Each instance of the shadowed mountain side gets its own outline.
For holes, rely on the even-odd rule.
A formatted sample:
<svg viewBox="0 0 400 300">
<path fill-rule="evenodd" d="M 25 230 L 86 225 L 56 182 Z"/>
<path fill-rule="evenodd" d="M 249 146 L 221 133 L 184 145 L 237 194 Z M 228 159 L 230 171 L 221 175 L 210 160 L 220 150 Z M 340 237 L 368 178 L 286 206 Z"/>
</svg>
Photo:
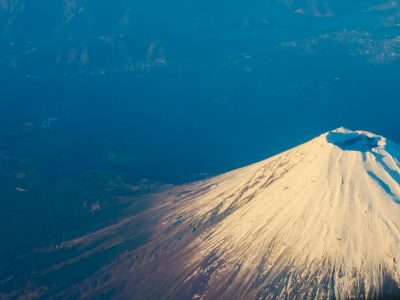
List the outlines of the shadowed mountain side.
<svg viewBox="0 0 400 300">
<path fill-rule="evenodd" d="M 366 152 L 370 151 L 375 148 L 377 148 L 382 140 L 382 138 L 377 136 L 370 136 L 367 134 L 359 132 L 352 132 L 344 128 L 340 128 L 327 134 L 327 141 L 332 144 L 336 145 L 345 151 L 357 151 Z"/>
<path fill-rule="evenodd" d="M 366 153 L 370 153 L 379 164 L 385 170 L 387 175 L 391 177 L 400 186 L 400 174 L 396 170 L 400 165 L 396 158 L 392 158 L 388 162 L 384 155 L 374 150 L 380 146 L 386 146 L 387 141 L 381 137 L 365 132 L 352 132 L 349 130 L 344 128 L 340 128 L 327 134 L 327 141 L 339 147 L 344 151 L 358 151 L 363 153 L 364 160 L 366 160 Z M 388 195 L 392 196 L 394 201 L 400 204 L 400 198 L 394 194 L 389 186 L 376 174 L 370 170 L 367 173 L 383 188 Z M 397 145 L 392 145 L 392 152 L 397 153 L 396 157 L 399 157 L 399 149 L 393 149 Z M 390 142 L 388 143 L 392 144 L 394 143 Z"/>
</svg>

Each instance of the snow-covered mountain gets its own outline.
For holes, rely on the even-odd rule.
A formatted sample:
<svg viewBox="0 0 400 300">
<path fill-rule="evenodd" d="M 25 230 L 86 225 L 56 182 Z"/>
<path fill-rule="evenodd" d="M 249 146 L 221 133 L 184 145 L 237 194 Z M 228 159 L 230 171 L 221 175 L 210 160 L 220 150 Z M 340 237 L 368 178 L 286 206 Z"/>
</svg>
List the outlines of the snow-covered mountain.
<svg viewBox="0 0 400 300">
<path fill-rule="evenodd" d="M 141 247 L 130 250 L 120 251 L 114 260 L 96 273 L 69 289 L 56 293 L 59 297 L 75 295 L 90 298 L 108 295 L 121 299 L 357 299 L 381 297 L 391 299 L 400 296 L 400 171 L 400 147 L 383 137 L 367 132 L 340 128 L 324 134 L 302 145 L 266 160 L 204 181 L 177 187 L 156 195 L 157 200 L 153 207 L 140 216 L 133 216 L 93 234 L 59 245 L 55 251 L 68 251 L 77 255 L 43 272 L 46 276 L 117 246 L 126 241 L 133 241 L 140 235 L 150 232 L 149 238 Z M 52 287 L 36 287 L 35 295 L 48 292 Z"/>
<path fill-rule="evenodd" d="M 207 180 L 177 188 L 159 195 L 159 202 L 143 216 L 122 222 L 98 233 L 64 244 L 61 248 L 89 247 L 91 253 L 110 247 L 130 236 L 128 223 L 153 224 L 151 239 L 142 247 L 124 253 L 110 265 L 82 283 L 78 289 L 85 296 L 113 291 L 116 298 L 152 299 L 355 299 L 383 297 L 391 298 L 399 296 L 400 270 L 398 265 L 400 261 L 400 147 L 383 137 L 362 131 L 353 131 L 340 128 L 324 134 L 300 146 L 266 160 Z"/>
</svg>

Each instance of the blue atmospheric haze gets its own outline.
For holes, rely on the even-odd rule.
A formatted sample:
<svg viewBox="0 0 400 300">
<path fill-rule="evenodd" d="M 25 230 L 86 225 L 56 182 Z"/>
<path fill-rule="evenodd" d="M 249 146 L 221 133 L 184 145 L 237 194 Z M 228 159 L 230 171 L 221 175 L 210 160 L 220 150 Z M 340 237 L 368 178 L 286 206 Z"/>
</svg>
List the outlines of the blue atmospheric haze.
<svg viewBox="0 0 400 300">
<path fill-rule="evenodd" d="M 255 162 L 295 146 L 329 130 L 342 126 L 370 131 L 399 142 L 400 8 L 396 1 L 263 0 L 248 1 L 118 0 L 0 0 L 0 236 L 5 243 L 0 248 L 0 258 L 28 251 L 34 247 L 64 240 L 89 231 L 112 218 L 121 207 L 114 202 L 115 196 L 138 190 L 146 184 L 177 184 L 217 174 Z M 11 262 L 0 267 L 2 275 L 19 267 Z"/>
</svg>

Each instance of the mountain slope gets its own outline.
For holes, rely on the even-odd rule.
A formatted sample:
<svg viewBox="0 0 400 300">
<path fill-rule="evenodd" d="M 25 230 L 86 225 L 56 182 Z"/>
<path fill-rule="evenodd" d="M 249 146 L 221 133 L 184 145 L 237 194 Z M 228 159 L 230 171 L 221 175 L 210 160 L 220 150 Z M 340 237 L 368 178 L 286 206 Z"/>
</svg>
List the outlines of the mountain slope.
<svg viewBox="0 0 400 300">
<path fill-rule="evenodd" d="M 201 182 L 178 187 L 157 195 L 158 200 L 151 209 L 142 215 L 133 217 L 95 233 L 60 245 L 56 251 L 76 251 L 77 257 L 64 261 L 43 273 L 48 275 L 116 246 L 140 234 L 151 232 L 151 238 L 142 246 L 133 250 L 121 251 L 113 262 L 73 287 L 47 296 L 113 297 L 123 299 L 354 299 L 385 297 L 390 299 L 399 296 L 400 271 L 398 267 L 400 260 L 400 147 L 380 136 L 361 131 L 355 132 L 341 128 L 316 138 L 305 144 L 266 160 Z M 40 288 L 47 291 L 52 287 Z"/>
<path fill-rule="evenodd" d="M 265 298 L 337 298 L 342 299 L 381 295 L 397 290 L 400 276 L 397 264 L 400 260 L 400 184 L 399 148 L 382 137 L 365 132 L 353 132 L 342 128 L 323 135 L 299 147 L 262 162 L 212 179 L 190 188 L 191 192 L 160 209 L 165 215 L 155 235 L 153 249 L 167 249 L 157 254 L 165 257 L 161 264 L 153 255 L 139 259 L 153 262 L 155 268 L 148 277 L 169 282 L 157 294 L 157 289 L 149 287 L 156 298 L 165 295 L 165 288 L 171 286 L 169 296 L 186 298 L 190 296 L 207 299 L 238 297 L 242 299 Z M 143 289 L 152 280 L 145 276 Z M 185 239 L 177 247 L 172 244 L 181 238 Z M 187 238 L 188 227 L 194 234 Z"/>
</svg>

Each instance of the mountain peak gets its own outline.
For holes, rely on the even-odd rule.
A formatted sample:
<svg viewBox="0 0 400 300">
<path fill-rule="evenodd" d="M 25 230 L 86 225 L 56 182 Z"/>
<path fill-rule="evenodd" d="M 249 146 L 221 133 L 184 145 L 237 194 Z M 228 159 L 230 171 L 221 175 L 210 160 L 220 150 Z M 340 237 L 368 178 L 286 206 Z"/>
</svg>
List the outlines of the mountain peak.
<svg viewBox="0 0 400 300">
<path fill-rule="evenodd" d="M 368 152 L 375 148 L 382 147 L 386 146 L 386 140 L 385 138 L 366 131 L 352 131 L 348 129 L 342 127 L 335 130 L 331 131 L 326 134 L 326 138 L 327 142 L 335 145 L 342 149 L 342 150 Z"/>
<path fill-rule="evenodd" d="M 344 133 L 353 132 L 353 131 L 345 127 L 340 127 L 336 129 L 331 131 L 331 132 L 335 132 Z"/>
</svg>

